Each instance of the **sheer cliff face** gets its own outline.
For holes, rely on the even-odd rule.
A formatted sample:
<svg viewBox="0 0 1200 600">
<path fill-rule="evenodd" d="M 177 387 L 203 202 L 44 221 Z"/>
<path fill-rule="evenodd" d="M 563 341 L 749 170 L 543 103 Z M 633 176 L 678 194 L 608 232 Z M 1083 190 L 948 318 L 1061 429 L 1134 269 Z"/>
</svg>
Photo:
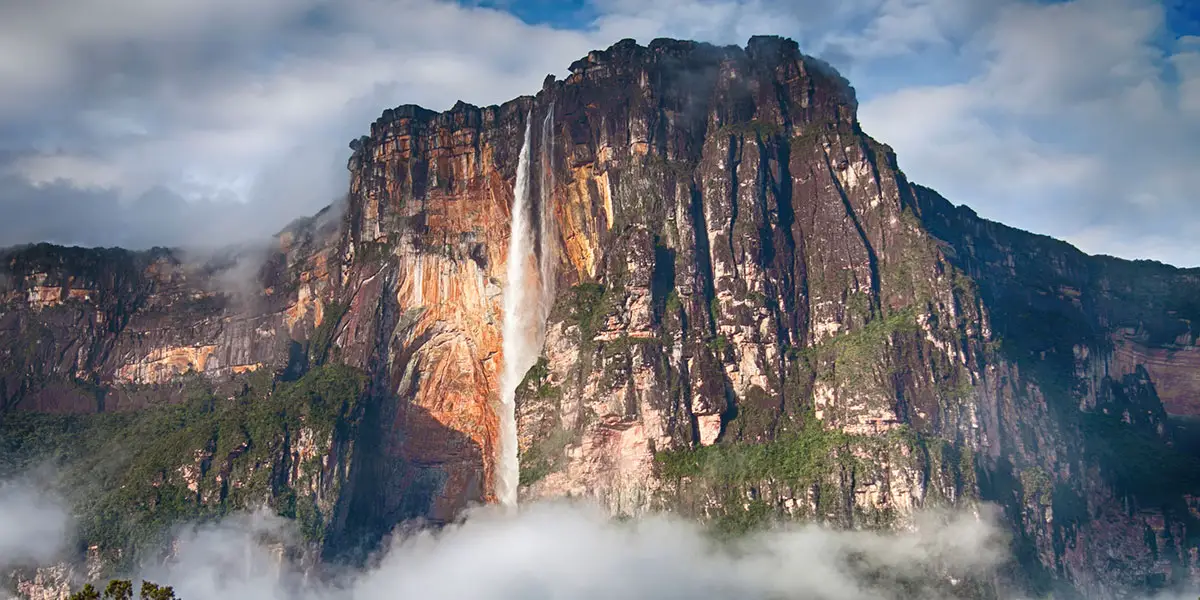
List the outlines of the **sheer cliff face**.
<svg viewBox="0 0 1200 600">
<path fill-rule="evenodd" d="M 670 509 L 710 520 L 732 532 L 776 519 L 816 519 L 840 526 L 900 527 L 921 507 L 997 502 L 1011 521 L 1020 579 L 1039 593 L 1061 584 L 1099 597 L 1194 578 L 1197 569 L 1195 473 L 1167 416 L 1200 414 L 1193 325 L 1200 275 L 1167 267 L 1084 256 L 1065 244 L 988 223 L 906 180 L 891 151 L 859 130 L 850 84 L 785 39 L 753 38 L 744 50 L 661 39 L 644 48 L 626 40 L 574 63 L 565 82 L 548 78 L 538 95 L 483 109 L 461 104 L 442 114 L 407 105 L 389 110 L 351 147 L 351 189 L 341 227 L 305 223 L 286 233 L 249 292 L 234 297 L 214 286 L 220 269 L 187 267 L 167 253 L 136 254 L 47 249 L 10 253 L 1 285 L 4 368 L 0 388 L 6 408 L 47 411 L 123 410 L 146 402 L 146 384 L 168 384 L 190 368 L 226 386 L 264 369 L 291 378 L 320 363 L 345 363 L 367 374 L 353 433 L 353 459 L 338 454 L 347 482 L 324 507 L 330 547 L 374 539 L 405 517 L 448 520 L 469 503 L 494 500 L 503 290 L 514 181 L 527 119 L 533 119 L 533 195 L 553 217 L 555 235 L 535 243 L 555 263 L 556 291 L 541 358 L 517 392 L 522 500 L 570 495 L 595 499 L 618 515 Z"/>
<path fill-rule="evenodd" d="M 772 518 L 814 518 L 845 526 L 900 526 L 921 506 L 989 501 L 1003 505 L 1015 529 L 1017 558 L 1037 589 L 1061 580 L 1092 594 L 1186 579 L 1195 567 L 1190 493 L 1194 466 L 1166 447 L 1173 441 L 1160 393 L 1174 415 L 1193 411 L 1189 298 L 1196 276 L 1172 269 L 1083 256 L 1068 246 L 987 223 L 906 181 L 889 149 L 858 129 L 853 91 L 838 75 L 782 39 L 754 38 L 745 50 L 660 40 L 645 48 L 626 41 L 574 63 L 566 81 L 548 79 L 539 94 L 483 110 L 461 104 L 440 115 L 409 106 L 388 111 L 354 147 L 348 251 L 389 254 L 398 311 L 421 310 L 436 333 L 408 334 L 400 345 L 415 358 L 393 364 L 392 383 L 416 363 L 407 398 L 478 443 L 488 490 L 497 432 L 488 408 L 495 402 L 508 213 L 526 119 L 551 119 L 550 135 L 533 126 L 534 166 L 534 197 L 547 197 L 558 235 L 537 242 L 557 263 L 557 293 L 541 359 L 518 392 L 523 499 L 584 495 L 623 515 L 667 508 L 709 518 L 733 529 Z M 1161 451 L 1173 465 L 1136 464 Z M 442 494 L 469 499 L 451 485 Z"/>
</svg>

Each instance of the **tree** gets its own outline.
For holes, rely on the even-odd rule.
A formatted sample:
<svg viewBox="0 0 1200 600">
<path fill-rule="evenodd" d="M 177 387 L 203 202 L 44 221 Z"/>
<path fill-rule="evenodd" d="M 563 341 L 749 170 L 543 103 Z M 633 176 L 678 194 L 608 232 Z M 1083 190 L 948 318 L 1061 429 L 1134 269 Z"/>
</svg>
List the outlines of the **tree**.
<svg viewBox="0 0 1200 600">
<path fill-rule="evenodd" d="M 140 600 L 178 600 L 171 586 L 161 586 L 149 581 L 142 581 L 139 594 Z M 131 581 L 114 579 L 110 581 L 105 589 L 103 596 L 103 600 L 133 600 L 133 585 Z M 68 600 L 101 600 L 101 596 L 95 587 L 91 584 L 86 584 L 81 590 L 71 595 Z"/>
<path fill-rule="evenodd" d="M 104 595 L 105 600 L 132 600 L 133 592 L 133 587 L 131 581 L 127 580 L 119 580 L 115 579 L 110 581 L 105 590 Z"/>
<path fill-rule="evenodd" d="M 86 584 L 82 589 L 69 597 L 69 600 L 100 600 L 101 597 L 99 593 L 92 584 Z"/>
<path fill-rule="evenodd" d="M 143 581 L 140 591 L 140 596 L 141 600 L 177 600 L 171 586 L 160 586 L 148 581 Z"/>
</svg>

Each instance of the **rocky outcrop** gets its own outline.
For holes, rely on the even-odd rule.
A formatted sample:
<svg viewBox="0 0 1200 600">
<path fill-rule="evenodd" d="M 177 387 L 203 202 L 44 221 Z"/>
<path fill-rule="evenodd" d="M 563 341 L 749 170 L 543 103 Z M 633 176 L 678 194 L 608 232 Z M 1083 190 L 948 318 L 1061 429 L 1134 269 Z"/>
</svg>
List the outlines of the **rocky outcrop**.
<svg viewBox="0 0 1200 600">
<path fill-rule="evenodd" d="M 1017 567 L 1006 579 L 1030 592 L 1110 597 L 1191 580 L 1197 568 L 1196 465 L 1171 418 L 1199 413 L 1194 373 L 1197 272 L 1081 254 L 1066 244 L 991 223 L 906 180 L 891 150 L 859 129 L 853 88 L 833 70 L 783 38 L 754 37 L 744 49 L 658 39 L 643 47 L 628 39 L 573 63 L 566 81 L 548 77 L 539 93 L 485 109 L 460 103 L 442 114 L 409 105 L 387 110 L 351 148 L 351 187 L 342 218 L 299 223 L 282 234 L 256 275 L 232 286 L 235 259 L 195 265 L 166 250 L 145 253 L 36 247 L 9 251 L 0 285 L 0 398 L 6 410 L 76 413 L 137 410 L 159 396 L 183 399 L 188 372 L 201 374 L 227 396 L 255 376 L 289 382 L 331 364 L 365 374 L 365 388 L 330 433 L 288 428 L 286 459 L 263 462 L 280 489 L 300 490 L 317 503 L 327 557 L 352 557 L 404 519 L 446 522 L 472 503 L 494 501 L 503 295 L 514 181 L 528 119 L 536 119 L 531 138 L 535 211 L 552 214 L 555 236 L 536 240 L 537 253 L 555 263 L 557 280 L 541 358 L 517 391 L 522 499 L 587 496 L 623 516 L 668 509 L 706 519 L 730 534 L 777 519 L 817 520 L 841 527 L 904 528 L 919 508 L 997 503 L 1013 527 Z M 204 502 L 203 476 L 221 458 L 201 447 L 169 475 Z M 320 482 L 304 478 L 302 464 L 319 464 Z"/>
</svg>

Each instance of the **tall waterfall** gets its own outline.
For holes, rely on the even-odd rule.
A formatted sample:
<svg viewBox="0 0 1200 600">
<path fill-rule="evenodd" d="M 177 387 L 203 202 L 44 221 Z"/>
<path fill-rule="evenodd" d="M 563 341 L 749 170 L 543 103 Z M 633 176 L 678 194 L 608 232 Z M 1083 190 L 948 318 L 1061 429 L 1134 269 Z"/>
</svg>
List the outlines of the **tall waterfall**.
<svg viewBox="0 0 1200 600">
<path fill-rule="evenodd" d="M 519 480 L 517 432 L 515 413 L 515 393 L 525 374 L 535 363 L 540 350 L 536 344 L 535 319 L 542 312 L 530 310 L 531 306 L 538 306 L 537 267 L 534 263 L 534 239 L 530 221 L 532 206 L 529 184 L 532 110 L 526 123 L 523 143 L 519 157 L 512 209 L 512 219 L 507 261 L 507 281 L 503 297 L 504 313 L 502 346 L 504 362 L 500 383 L 501 403 L 500 410 L 499 463 L 495 488 L 500 504 L 515 507 Z"/>
<path fill-rule="evenodd" d="M 542 124 L 541 168 L 539 240 L 540 255 L 539 260 L 539 272 L 541 284 L 541 296 L 539 305 L 542 313 L 538 325 L 539 334 L 538 346 L 544 342 L 545 325 L 555 298 L 555 270 L 557 256 L 555 250 L 554 240 L 556 232 L 554 228 L 555 222 L 552 205 L 552 195 L 555 185 L 555 179 L 553 169 L 553 145 L 554 103 L 552 102 Z"/>
<path fill-rule="evenodd" d="M 515 398 L 517 388 L 530 368 L 535 364 L 544 342 L 545 325 L 554 297 L 554 273 L 556 254 L 554 248 L 554 219 L 551 207 L 554 178 L 552 168 L 553 144 L 553 104 L 542 124 L 541 172 L 536 239 L 532 224 L 534 203 L 530 189 L 532 110 L 528 113 L 523 143 L 519 157 L 512 209 L 512 221 L 507 260 L 507 282 L 504 294 L 503 350 L 504 360 L 500 384 L 501 399 L 500 414 L 499 465 L 496 480 L 496 494 L 501 504 L 512 507 L 516 505 L 519 480 L 519 469 Z M 540 250 L 535 254 L 535 240 Z"/>
</svg>

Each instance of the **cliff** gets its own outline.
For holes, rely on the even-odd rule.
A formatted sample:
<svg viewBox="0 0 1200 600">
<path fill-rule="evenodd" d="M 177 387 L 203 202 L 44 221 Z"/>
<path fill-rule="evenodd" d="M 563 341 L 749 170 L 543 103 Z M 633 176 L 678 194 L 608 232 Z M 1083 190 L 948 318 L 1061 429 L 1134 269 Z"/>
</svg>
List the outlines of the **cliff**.
<svg viewBox="0 0 1200 600">
<path fill-rule="evenodd" d="M 482 109 L 461 102 L 443 114 L 408 105 L 387 110 L 351 148 L 351 187 L 341 220 L 319 217 L 285 230 L 248 278 L 245 253 L 197 264 L 164 249 L 147 253 L 38 246 L 8 251 L 0 268 L 0 393 L 7 428 L 19 413 L 49 413 L 90 423 L 112 414 L 156 414 L 188 399 L 187 381 L 203 381 L 210 414 L 247 419 L 233 408 L 277 402 L 297 413 L 238 442 L 265 449 L 253 468 L 271 480 L 253 500 L 198 494 L 183 506 L 242 506 L 261 499 L 286 511 L 289 497 L 312 499 L 320 516 L 313 540 L 327 558 L 352 557 L 404 519 L 446 522 L 471 503 L 495 501 L 507 254 L 519 155 L 528 142 L 535 213 L 551 215 L 552 235 L 536 235 L 535 252 L 552 266 L 554 294 L 538 361 L 517 390 L 522 501 L 561 496 L 590 497 L 620 516 L 668 509 L 706 519 L 730 535 L 780 519 L 818 520 L 842 527 L 902 528 L 921 507 L 998 503 L 1013 529 L 1016 563 L 1000 584 L 1103 598 L 1197 580 L 1197 464 L 1174 418 L 1200 414 L 1193 317 L 1199 272 L 1083 254 L 1064 243 L 993 224 L 906 180 L 891 150 L 859 129 L 853 88 L 834 71 L 781 38 L 754 37 L 745 49 L 657 39 L 644 48 L 628 39 L 573 63 L 566 81 L 548 77 L 537 95 Z M 306 439 L 315 484 L 284 477 L 294 440 Z M 190 489 L 185 466 L 162 464 L 147 475 Z M 224 451 L 221 430 L 196 445 L 197 465 Z M 333 425 L 304 435 L 312 421 Z"/>
</svg>

